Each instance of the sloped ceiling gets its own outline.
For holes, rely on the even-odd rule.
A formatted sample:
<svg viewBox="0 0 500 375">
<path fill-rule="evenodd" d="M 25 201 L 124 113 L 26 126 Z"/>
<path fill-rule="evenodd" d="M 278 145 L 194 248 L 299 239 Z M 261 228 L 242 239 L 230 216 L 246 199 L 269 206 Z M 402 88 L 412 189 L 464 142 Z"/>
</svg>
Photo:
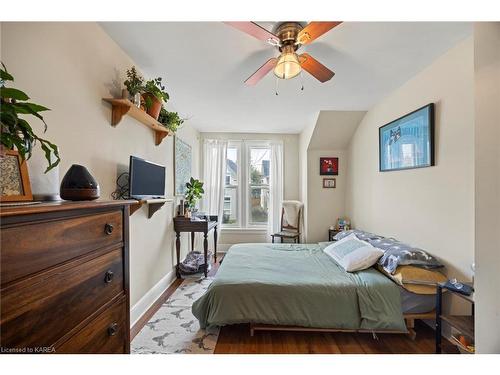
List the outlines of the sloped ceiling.
<svg viewBox="0 0 500 375">
<path fill-rule="evenodd" d="M 366 113 L 366 111 L 321 111 L 309 143 L 308 150 L 342 150 L 347 149 L 349 142 L 362 119 Z"/>
</svg>

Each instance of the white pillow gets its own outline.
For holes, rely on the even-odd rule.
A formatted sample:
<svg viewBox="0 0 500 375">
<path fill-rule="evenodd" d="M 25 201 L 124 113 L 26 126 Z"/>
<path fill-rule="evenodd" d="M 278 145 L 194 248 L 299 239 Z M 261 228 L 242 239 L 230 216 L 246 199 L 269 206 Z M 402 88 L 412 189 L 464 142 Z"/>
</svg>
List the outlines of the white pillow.
<svg viewBox="0 0 500 375">
<path fill-rule="evenodd" d="M 354 272 L 368 268 L 375 264 L 380 257 L 385 253 L 381 250 L 374 247 L 368 243 L 360 240 L 353 234 L 352 234 L 326 247 L 323 251 L 332 258 L 343 268 L 348 272 Z"/>
</svg>

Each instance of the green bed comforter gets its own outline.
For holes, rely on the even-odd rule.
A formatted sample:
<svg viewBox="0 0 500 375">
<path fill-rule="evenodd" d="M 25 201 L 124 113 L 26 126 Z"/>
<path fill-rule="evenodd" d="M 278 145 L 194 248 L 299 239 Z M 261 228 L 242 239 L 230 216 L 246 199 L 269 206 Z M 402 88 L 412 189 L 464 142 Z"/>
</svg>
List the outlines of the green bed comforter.
<svg viewBox="0 0 500 375">
<path fill-rule="evenodd" d="M 373 268 L 355 273 L 347 273 L 339 266 L 315 244 L 239 244 L 231 247 L 225 257 L 212 284 L 204 295 L 194 302 L 192 311 L 202 327 L 244 323 L 254 323 L 311 327 L 348 329 L 391 330 L 406 331 L 401 308 L 400 292 L 396 284 Z"/>
</svg>

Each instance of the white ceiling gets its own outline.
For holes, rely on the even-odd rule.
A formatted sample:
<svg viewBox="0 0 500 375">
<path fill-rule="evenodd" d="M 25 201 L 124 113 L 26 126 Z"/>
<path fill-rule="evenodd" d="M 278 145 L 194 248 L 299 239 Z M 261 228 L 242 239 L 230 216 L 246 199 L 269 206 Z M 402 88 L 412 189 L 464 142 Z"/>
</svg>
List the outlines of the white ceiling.
<svg viewBox="0 0 500 375">
<path fill-rule="evenodd" d="M 322 84 L 304 72 L 304 91 L 300 90 L 300 78 L 278 82 L 279 96 L 275 95 L 276 80 L 271 72 L 254 87 L 246 87 L 242 82 L 268 59 L 279 54 L 272 47 L 225 24 L 216 22 L 166 22 L 154 23 L 132 22 L 100 23 L 104 29 L 129 55 L 147 77 L 163 76 L 170 94 L 169 108 L 179 111 L 198 131 L 297 133 L 316 120 L 320 110 L 368 110 L 382 98 L 416 74 L 457 43 L 472 33 L 471 23 L 408 23 L 369 23 L 345 22 L 308 46 L 302 47 L 299 51 L 306 51 L 336 73 L 332 81 Z M 274 23 L 262 22 L 263 27 L 271 29 Z"/>
</svg>

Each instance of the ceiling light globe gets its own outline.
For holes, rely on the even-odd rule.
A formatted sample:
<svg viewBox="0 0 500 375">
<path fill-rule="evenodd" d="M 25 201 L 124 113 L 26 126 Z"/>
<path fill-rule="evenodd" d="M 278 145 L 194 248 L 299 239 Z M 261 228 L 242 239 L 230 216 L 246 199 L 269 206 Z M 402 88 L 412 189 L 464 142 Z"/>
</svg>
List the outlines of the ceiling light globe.
<svg viewBox="0 0 500 375">
<path fill-rule="evenodd" d="M 279 58 L 277 63 L 274 69 L 275 76 L 281 79 L 290 79 L 296 77 L 301 71 L 301 67 L 296 53 L 292 50 L 283 51 L 283 52 Z"/>
</svg>

